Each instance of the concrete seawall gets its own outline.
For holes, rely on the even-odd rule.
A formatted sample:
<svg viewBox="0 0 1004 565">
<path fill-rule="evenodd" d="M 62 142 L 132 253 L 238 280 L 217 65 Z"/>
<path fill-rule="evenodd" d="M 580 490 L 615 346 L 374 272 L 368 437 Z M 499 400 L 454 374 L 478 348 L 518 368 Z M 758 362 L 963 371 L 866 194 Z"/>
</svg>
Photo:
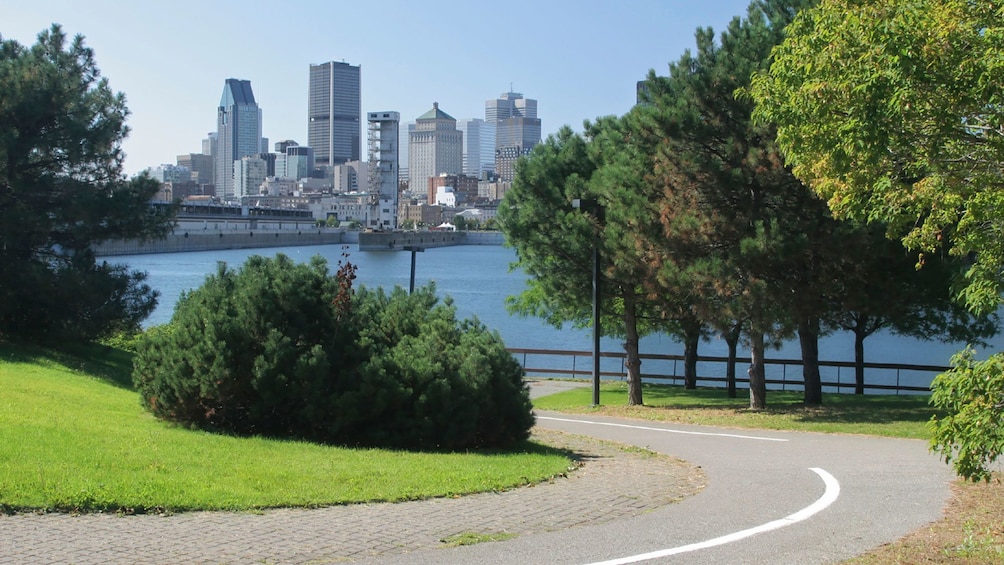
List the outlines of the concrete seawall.
<svg viewBox="0 0 1004 565">
<path fill-rule="evenodd" d="M 400 251 L 407 247 L 433 248 L 460 245 L 502 245 L 505 236 L 500 232 L 463 232 L 441 231 L 396 231 L 392 232 L 363 232 L 359 234 L 359 251 Z"/>
<path fill-rule="evenodd" d="M 178 232 L 170 234 L 164 239 L 142 242 L 136 240 L 110 241 L 94 247 L 95 253 L 99 256 L 109 256 L 154 253 L 163 253 L 255 248 L 321 245 L 352 243 L 355 238 L 347 235 L 344 230 L 313 229 L 297 231 L 255 231 L 251 230 Z"/>
<path fill-rule="evenodd" d="M 502 245 L 505 236 L 500 232 L 449 232 L 427 231 L 366 232 L 326 229 L 314 229 L 295 231 L 244 230 L 222 231 L 177 231 L 160 240 L 142 242 L 134 240 L 106 242 L 93 248 L 98 256 L 107 256 L 218 250 L 342 244 L 359 244 L 359 251 L 400 251 L 409 246 L 429 248 L 463 245 Z"/>
</svg>

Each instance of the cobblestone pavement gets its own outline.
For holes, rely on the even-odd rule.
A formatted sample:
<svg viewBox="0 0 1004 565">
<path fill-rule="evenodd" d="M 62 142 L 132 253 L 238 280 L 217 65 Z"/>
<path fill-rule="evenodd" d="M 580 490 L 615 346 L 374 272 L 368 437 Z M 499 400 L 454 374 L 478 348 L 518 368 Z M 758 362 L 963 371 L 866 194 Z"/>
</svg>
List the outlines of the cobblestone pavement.
<svg viewBox="0 0 1004 565">
<path fill-rule="evenodd" d="M 674 459 L 584 437 L 538 429 L 538 437 L 545 443 L 575 451 L 582 465 L 568 475 L 542 484 L 499 493 L 391 504 L 351 505 L 310 510 L 296 509 L 271 510 L 260 513 L 198 512 L 165 516 L 153 515 L 122 516 L 112 515 L 20 514 L 0 517 L 0 563 L 24 564 L 41 563 L 103 564 L 116 563 L 334 563 L 380 555 L 404 555 L 411 551 L 445 546 L 442 539 L 464 533 L 524 535 L 600 523 L 654 510 L 697 492 L 705 485 L 702 471 Z"/>
</svg>

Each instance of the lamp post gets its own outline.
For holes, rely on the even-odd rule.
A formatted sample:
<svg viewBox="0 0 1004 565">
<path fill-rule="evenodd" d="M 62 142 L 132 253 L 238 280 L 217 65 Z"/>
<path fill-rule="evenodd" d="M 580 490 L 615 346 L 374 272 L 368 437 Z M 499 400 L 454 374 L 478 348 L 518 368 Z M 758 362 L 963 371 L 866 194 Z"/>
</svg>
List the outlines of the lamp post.
<svg viewBox="0 0 1004 565">
<path fill-rule="evenodd" d="M 419 246 L 404 246 L 403 249 L 411 252 L 409 295 L 413 294 L 415 283 L 416 261 L 416 252 L 424 252 L 424 248 Z"/>
<path fill-rule="evenodd" d="M 601 336 L 600 315 L 600 303 L 601 299 L 600 288 L 600 235 L 605 217 L 605 208 L 595 199 L 573 199 L 572 204 L 573 208 L 592 214 L 598 223 L 594 237 L 592 255 L 592 307 L 593 329 L 593 351 L 592 355 L 593 367 L 592 371 L 593 381 L 593 406 L 600 406 L 600 340 Z"/>
</svg>

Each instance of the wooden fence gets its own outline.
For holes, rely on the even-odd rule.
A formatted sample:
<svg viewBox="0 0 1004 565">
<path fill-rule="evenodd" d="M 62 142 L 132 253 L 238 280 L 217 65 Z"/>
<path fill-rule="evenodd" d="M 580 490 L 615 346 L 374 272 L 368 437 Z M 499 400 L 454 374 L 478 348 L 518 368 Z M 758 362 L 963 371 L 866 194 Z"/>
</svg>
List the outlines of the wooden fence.
<svg viewBox="0 0 1004 565">
<path fill-rule="evenodd" d="M 937 374 L 947 371 L 951 367 L 941 366 L 865 362 L 865 392 L 884 394 L 913 394 L 930 392 L 930 383 Z M 529 377 L 565 377 L 580 378 L 592 376 L 592 351 L 509 348 Z M 684 355 L 667 354 L 641 354 L 644 381 L 665 384 L 683 384 Z M 804 385 L 801 373 L 802 363 L 800 359 L 765 359 L 767 386 L 774 390 L 802 390 Z M 829 392 L 853 392 L 855 386 L 854 363 L 843 361 L 819 361 L 823 390 Z M 698 386 L 725 387 L 727 357 L 713 356 L 698 356 Z M 625 379 L 626 375 L 624 362 L 626 354 L 622 352 L 601 352 L 601 379 Z M 740 356 L 737 360 L 736 382 L 739 388 L 748 388 L 747 359 Z M 652 367 L 656 368 L 656 372 L 645 372 Z"/>
</svg>

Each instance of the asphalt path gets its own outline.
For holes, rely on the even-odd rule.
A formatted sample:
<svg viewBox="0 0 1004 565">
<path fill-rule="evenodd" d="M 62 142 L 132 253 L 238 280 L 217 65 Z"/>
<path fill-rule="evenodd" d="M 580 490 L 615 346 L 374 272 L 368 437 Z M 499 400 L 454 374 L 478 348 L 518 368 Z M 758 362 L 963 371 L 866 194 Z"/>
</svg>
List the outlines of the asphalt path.
<svg viewBox="0 0 1004 565">
<path fill-rule="evenodd" d="M 408 554 L 407 563 L 538 563 L 561 564 L 666 563 L 736 563 L 794 564 L 835 563 L 895 540 L 940 518 L 950 495 L 951 470 L 928 451 L 926 441 L 847 435 L 729 429 L 654 423 L 623 419 L 538 412 L 538 426 L 632 445 L 679 457 L 703 468 L 709 485 L 695 496 L 644 515 L 603 524 L 521 537 L 514 540 Z M 374 563 L 402 562 L 401 556 L 366 561 Z"/>
</svg>

